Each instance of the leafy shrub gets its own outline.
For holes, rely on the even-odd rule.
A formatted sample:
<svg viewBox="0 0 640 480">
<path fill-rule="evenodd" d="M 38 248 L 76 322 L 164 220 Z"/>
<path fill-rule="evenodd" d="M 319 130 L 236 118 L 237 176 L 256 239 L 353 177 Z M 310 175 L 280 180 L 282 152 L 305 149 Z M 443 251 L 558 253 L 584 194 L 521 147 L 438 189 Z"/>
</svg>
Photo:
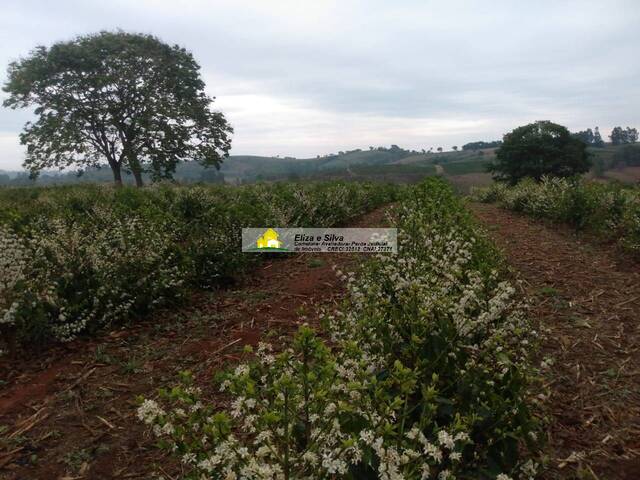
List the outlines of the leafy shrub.
<svg viewBox="0 0 640 480">
<path fill-rule="evenodd" d="M 520 309 L 513 287 L 503 279 L 504 272 L 496 250 L 479 232 L 449 187 L 440 180 L 432 179 L 406 193 L 397 219 L 400 246 L 398 255 L 381 255 L 369 261 L 358 274 L 337 272 L 348 284 L 349 296 L 339 310 L 325 313 L 325 323 L 331 338 L 330 344 L 320 339 L 307 327 L 301 328 L 291 345 L 278 354 L 265 344 L 260 344 L 255 356 L 218 378 L 219 389 L 230 396 L 224 403 L 209 402 L 185 372 L 182 385 L 160 393 L 160 400 L 144 399 L 137 414 L 150 427 L 161 446 L 181 456 L 189 478 L 270 479 L 276 478 L 427 479 L 479 478 L 484 479 L 534 478 L 536 465 L 520 456 L 526 445 L 535 449 L 538 427 L 527 392 L 534 377 L 528 359 L 536 336 Z"/>
<path fill-rule="evenodd" d="M 499 182 L 495 182 L 486 187 L 472 187 L 470 191 L 470 196 L 473 200 L 484 203 L 492 203 L 503 200 L 506 192 L 507 186 L 505 183 Z"/>
<path fill-rule="evenodd" d="M 94 186 L 82 186 L 55 188 L 17 188 L 0 190 L 0 333 L 11 346 L 44 342 L 51 339 L 69 340 L 84 332 L 90 333 L 107 325 L 138 317 L 159 305 L 180 301 L 188 288 L 215 286 L 241 273 L 258 260 L 258 256 L 241 254 L 241 228 L 251 226 L 334 226 L 392 199 L 396 189 L 391 186 L 335 182 L 318 184 L 281 184 L 238 187 L 176 187 L 162 186 L 143 190 L 128 188 L 115 190 Z"/>
<path fill-rule="evenodd" d="M 498 202 L 509 209 L 525 213 L 534 217 L 568 224 L 578 229 L 584 229 L 595 233 L 606 239 L 617 241 L 625 249 L 634 254 L 640 254 L 640 198 L 639 189 L 625 187 L 618 184 L 589 182 L 581 179 L 565 179 L 544 177 L 538 184 L 530 180 L 525 180 L 512 187 L 508 187 L 503 184 L 495 184 L 485 189 L 475 190 L 471 195 L 476 201 Z"/>
</svg>

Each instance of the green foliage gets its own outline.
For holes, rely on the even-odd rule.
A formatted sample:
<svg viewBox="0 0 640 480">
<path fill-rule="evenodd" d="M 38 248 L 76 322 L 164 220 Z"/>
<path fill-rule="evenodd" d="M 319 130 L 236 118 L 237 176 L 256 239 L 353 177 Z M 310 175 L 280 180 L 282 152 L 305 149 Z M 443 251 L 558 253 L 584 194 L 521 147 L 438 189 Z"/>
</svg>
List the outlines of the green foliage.
<svg viewBox="0 0 640 480">
<path fill-rule="evenodd" d="M 462 146 L 462 150 L 478 150 L 483 149 L 494 148 L 499 147 L 502 143 L 502 141 L 492 141 L 488 142 L 482 141 L 477 141 L 475 142 L 470 142 Z"/>
<path fill-rule="evenodd" d="M 613 128 L 610 135 L 611 143 L 614 145 L 624 144 L 628 144 L 637 143 L 639 134 L 636 128 L 627 127 L 624 129 L 619 126 Z"/>
<path fill-rule="evenodd" d="M 83 332 L 92 332 L 106 325 L 136 318 L 159 305 L 181 301 L 187 289 L 194 287 L 211 287 L 240 274 L 257 261 L 258 256 L 241 253 L 241 228 L 249 226 L 271 225 L 284 226 L 334 226 L 392 199 L 395 189 L 383 185 L 333 183 L 300 185 L 290 184 L 259 185 L 248 187 L 160 187 L 142 190 L 129 188 L 113 189 L 95 187 L 28 188 L 0 190 L 0 330 L 11 345 L 46 341 L 52 338 L 67 340 Z"/>
<path fill-rule="evenodd" d="M 578 139 L 582 141 L 584 143 L 588 145 L 592 144 L 594 140 L 594 134 L 591 128 L 588 128 L 588 129 L 584 131 L 580 131 L 572 134 L 573 137 Z"/>
<path fill-rule="evenodd" d="M 599 127 L 595 126 L 595 131 L 590 128 L 586 130 L 577 132 L 572 134 L 573 137 L 580 140 L 588 146 L 592 146 L 598 148 L 604 147 L 604 142 L 599 131 Z"/>
<path fill-rule="evenodd" d="M 51 47 L 38 46 L 25 58 L 10 64 L 4 91 L 9 94 L 3 105 L 13 108 L 36 107 L 37 120 L 26 124 L 21 143 L 27 146 L 26 167 L 33 175 L 46 168 L 77 166 L 94 167 L 106 161 L 113 172 L 115 183 L 121 183 L 122 170 L 133 172 L 138 185 L 142 185 L 142 173 L 147 172 L 153 179 L 170 178 L 179 161 L 194 159 L 204 165 L 218 167 L 230 148 L 229 135 L 232 131 L 222 114 L 211 110 L 212 98 L 206 95 L 198 65 L 191 54 L 179 46 L 171 46 L 150 35 L 131 34 L 119 31 L 98 33 L 55 44 Z"/>
<path fill-rule="evenodd" d="M 495 179 L 513 184 L 524 178 L 529 177 L 539 181 L 543 176 L 568 177 L 587 172 L 590 166 L 585 143 L 573 137 L 566 128 L 548 121 L 540 121 L 517 128 L 504 136 L 503 143 L 496 153 L 496 161 L 490 165 L 489 169 L 494 175 Z"/>
<path fill-rule="evenodd" d="M 533 216 L 571 225 L 576 228 L 591 231 L 604 238 L 618 242 L 620 246 L 635 255 L 640 255 L 640 190 L 611 183 L 600 183 L 574 179 L 543 178 L 541 182 L 524 181 L 512 187 L 496 184 L 484 189 L 476 190 L 473 194 L 476 200 L 488 202 L 499 202 L 507 208 Z"/>
<path fill-rule="evenodd" d="M 229 394 L 228 408 L 208 401 L 186 373 L 180 386 L 160 392 L 160 402 L 149 398 L 140 403 L 139 418 L 150 426 L 162 446 L 180 456 L 187 471 L 186 478 L 319 479 L 439 479 L 470 478 L 485 479 L 534 478 L 536 465 L 521 455 L 536 444 L 537 426 L 528 393 L 533 380 L 529 357 L 535 337 L 507 280 L 495 247 L 481 234 L 449 186 L 440 180 L 431 179 L 406 193 L 396 219 L 400 243 L 399 254 L 372 258 L 358 274 L 337 272 L 347 283 L 349 296 L 337 311 L 326 312 L 324 321 L 331 343 L 320 340 L 307 326 L 300 329 L 291 346 L 278 353 L 272 346 L 260 344 L 254 356 L 217 380 L 222 391 Z"/>
</svg>

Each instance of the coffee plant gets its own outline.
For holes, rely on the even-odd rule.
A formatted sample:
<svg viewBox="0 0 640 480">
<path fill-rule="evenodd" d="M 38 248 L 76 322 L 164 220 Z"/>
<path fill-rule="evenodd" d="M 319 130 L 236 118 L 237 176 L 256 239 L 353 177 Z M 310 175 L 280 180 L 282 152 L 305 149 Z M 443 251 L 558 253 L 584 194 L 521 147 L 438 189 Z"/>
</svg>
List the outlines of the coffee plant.
<svg viewBox="0 0 640 480">
<path fill-rule="evenodd" d="M 472 198 L 478 201 L 490 203 L 497 202 L 508 209 L 526 214 L 533 217 L 567 224 L 577 229 L 589 231 L 608 241 L 615 241 L 625 250 L 635 256 L 640 255 L 640 191 L 636 188 L 613 183 L 600 183 L 577 178 L 570 179 L 546 177 L 539 182 L 525 180 L 512 187 L 499 183 L 472 192 Z"/>
<path fill-rule="evenodd" d="M 450 188 L 439 179 L 431 179 L 405 193 L 393 221 L 399 230 L 399 254 L 375 256 L 356 272 L 335 272 L 347 283 L 348 295 L 339 309 L 323 312 L 323 333 L 303 326 L 289 345 L 277 347 L 262 343 L 239 365 L 215 379 L 221 395 L 211 399 L 196 386 L 190 373 L 183 372 L 181 384 L 170 390 L 161 390 L 157 398 L 141 399 L 138 415 L 158 441 L 158 445 L 179 456 L 186 471 L 184 478 L 199 479 L 465 479 L 534 479 L 538 465 L 531 459 L 538 446 L 539 424 L 531 390 L 537 385 L 537 375 L 530 362 L 538 336 L 525 315 L 497 251 L 476 226 Z"/>
<path fill-rule="evenodd" d="M 68 340 L 126 320 L 135 320 L 158 306 L 179 302 L 190 288 L 208 288 L 223 284 L 247 270 L 259 257 L 241 253 L 241 228 L 252 226 L 337 226 L 394 198 L 397 187 L 359 183 L 328 182 L 313 184 L 279 184 L 236 187 L 224 186 L 162 186 L 139 190 L 128 188 L 116 189 L 94 186 L 0 189 L 0 336 L 9 349 L 34 345 L 53 340 Z"/>
</svg>

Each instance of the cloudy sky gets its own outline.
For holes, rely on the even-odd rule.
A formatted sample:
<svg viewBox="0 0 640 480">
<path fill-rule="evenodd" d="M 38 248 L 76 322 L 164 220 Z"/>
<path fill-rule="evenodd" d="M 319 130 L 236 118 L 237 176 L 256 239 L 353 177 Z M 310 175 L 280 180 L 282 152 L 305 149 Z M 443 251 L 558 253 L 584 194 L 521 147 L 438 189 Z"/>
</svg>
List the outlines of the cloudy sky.
<svg viewBox="0 0 640 480">
<path fill-rule="evenodd" d="M 69 39 L 79 34 L 118 29 L 155 34 L 168 43 L 177 43 L 192 51 L 201 65 L 209 93 L 217 97 L 216 107 L 224 112 L 235 129 L 232 154 L 311 156 L 342 150 L 394 143 L 409 148 L 449 147 L 470 141 L 497 139 L 517 125 L 548 118 L 576 130 L 599 125 L 604 134 L 616 125 L 640 127 L 640 3 L 636 0 L 579 1 L 545 0 L 518 1 L 318 0 L 111 0 L 57 1 L 2 0 L 0 18 L 0 82 L 6 81 L 6 64 L 28 53 L 34 46 Z M 17 137 L 31 113 L 0 108 L 0 169 L 19 167 L 24 154 Z"/>
</svg>

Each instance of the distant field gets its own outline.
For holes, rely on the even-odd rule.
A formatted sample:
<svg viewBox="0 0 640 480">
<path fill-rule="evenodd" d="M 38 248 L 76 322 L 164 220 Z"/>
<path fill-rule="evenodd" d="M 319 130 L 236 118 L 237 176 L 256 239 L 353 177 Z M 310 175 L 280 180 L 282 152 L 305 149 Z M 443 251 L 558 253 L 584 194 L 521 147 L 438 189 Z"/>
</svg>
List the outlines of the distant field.
<svg viewBox="0 0 640 480">
<path fill-rule="evenodd" d="M 411 155 L 401 159 L 395 161 L 394 163 L 399 165 L 404 164 L 427 163 L 431 163 L 432 159 L 437 156 L 434 154 L 418 154 L 414 155 Z"/>
<path fill-rule="evenodd" d="M 413 165 L 391 164 L 386 165 L 370 166 L 360 166 L 360 165 L 351 167 L 350 170 L 355 173 L 415 173 L 425 175 L 432 175 L 436 173 L 436 169 L 434 165 Z"/>
<path fill-rule="evenodd" d="M 393 164 L 415 164 L 419 163 L 426 164 L 432 164 L 436 163 L 441 164 L 467 161 L 471 162 L 479 160 L 491 160 L 495 155 L 495 149 L 484 149 L 482 150 L 452 151 L 439 153 L 419 154 L 408 156 L 393 162 Z"/>
<path fill-rule="evenodd" d="M 388 164 L 386 165 L 356 165 L 343 169 L 335 169 L 324 171 L 308 177 L 308 180 L 335 180 L 358 181 L 370 181 L 388 183 L 416 183 L 428 176 L 432 176 L 437 173 L 435 165 L 406 165 Z"/>
<path fill-rule="evenodd" d="M 599 148 L 589 147 L 588 152 L 592 155 L 592 159 L 602 159 L 606 161 L 612 161 L 614 154 L 623 146 L 615 145 L 606 145 L 605 147 Z"/>
<path fill-rule="evenodd" d="M 486 173 L 487 166 L 490 162 L 487 160 L 482 159 L 482 160 L 475 159 L 475 160 L 464 161 L 448 163 L 442 164 L 445 174 L 450 175 L 460 175 L 474 173 Z"/>
</svg>

